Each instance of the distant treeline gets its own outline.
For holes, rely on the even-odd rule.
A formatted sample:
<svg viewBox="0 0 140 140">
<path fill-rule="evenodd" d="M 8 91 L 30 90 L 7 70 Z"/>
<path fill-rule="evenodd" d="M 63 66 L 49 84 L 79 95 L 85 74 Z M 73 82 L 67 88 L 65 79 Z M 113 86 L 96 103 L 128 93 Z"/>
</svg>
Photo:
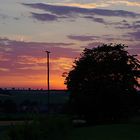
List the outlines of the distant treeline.
<svg viewBox="0 0 140 140">
<path fill-rule="evenodd" d="M 48 94 L 47 90 L 15 90 L 1 89 L 0 92 L 0 113 L 38 113 L 47 113 L 48 111 Z M 65 107 L 65 104 L 67 104 L 69 98 L 69 94 L 64 90 L 51 90 L 50 93 L 50 100 L 49 105 L 50 103 L 51 112 L 54 113 L 63 112 Z"/>
<path fill-rule="evenodd" d="M 49 91 L 47 89 L 39 88 L 41 89 L 37 88 L 38 89 L 30 88 L 0 88 L 0 92 L 3 91 L 8 91 L 6 90 L 11 91 L 16 91 L 14 90 L 19 91 Z M 60 90 L 54 89 L 49 90 L 52 91 L 67 91 L 64 89 Z"/>
</svg>

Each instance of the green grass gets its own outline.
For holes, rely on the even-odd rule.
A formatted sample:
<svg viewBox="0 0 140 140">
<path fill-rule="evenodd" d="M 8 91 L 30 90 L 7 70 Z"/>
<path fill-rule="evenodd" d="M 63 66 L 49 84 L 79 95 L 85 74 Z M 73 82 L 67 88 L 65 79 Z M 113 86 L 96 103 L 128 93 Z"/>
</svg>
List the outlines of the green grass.
<svg viewBox="0 0 140 140">
<path fill-rule="evenodd" d="M 82 127 L 76 128 L 71 126 L 69 120 L 70 119 L 65 116 L 51 116 L 48 121 L 46 115 L 44 118 L 38 121 L 38 120 L 34 122 L 31 124 L 25 124 L 20 126 L 16 126 L 10 127 L 10 131 L 8 126 L 0 126 L 0 140 L 13 140 L 7 137 L 8 134 L 15 134 L 16 140 L 27 140 L 28 137 L 31 140 L 61 140 L 140 140 L 140 118 L 139 116 L 134 118 L 127 124 L 122 124 L 102 125 L 98 125 L 87 127 Z M 6 99 L 11 99 L 15 101 L 18 104 L 25 100 L 38 101 L 39 103 L 46 104 L 47 99 L 47 95 L 39 94 L 35 95 L 31 94 L 15 94 L 11 96 L 4 96 L 0 97 L 2 101 Z M 26 118 L 33 118 L 35 117 L 31 115 L 33 114 L 13 114 L 7 115 L 5 116 L 1 114 L 0 117 L 1 120 L 18 120 Z M 52 96 L 51 99 L 52 102 L 65 101 L 66 103 L 67 99 L 67 96 L 63 98 L 59 95 L 55 96 Z"/>
<path fill-rule="evenodd" d="M 58 139 L 64 140 L 67 135 L 69 131 L 70 129 L 71 131 L 71 126 L 69 120 L 70 119 L 65 116 L 54 116 L 50 115 L 52 116 L 47 117 L 49 116 L 38 118 L 37 118 L 31 122 L 26 122 L 21 125 L 15 125 L 8 127 L 11 128 L 6 130 L 3 136 L 6 140 L 40 140 L 60 140 Z"/>
<path fill-rule="evenodd" d="M 1 113 L 0 116 L 0 121 L 13 121 L 26 120 L 30 120 L 35 119 L 33 118 L 37 116 L 37 114 L 35 113 L 14 113 L 16 114 L 12 113 L 7 114 Z M 39 116 L 43 115 L 42 116 L 46 114 L 42 114 Z"/>
<path fill-rule="evenodd" d="M 140 140 L 140 123 L 132 122 L 131 122 L 127 124 L 118 124 L 102 125 L 98 125 L 86 127 L 72 127 L 70 120 L 68 116 L 52 116 L 48 118 L 43 118 L 40 120 L 36 120 L 30 124 L 26 124 L 19 126 L 13 126 L 13 129 L 11 126 L 11 130 L 7 133 L 10 136 L 15 136 L 13 137 L 17 139 L 15 140 L 28 140 L 27 138 L 34 140 Z M 11 140 L 13 139 L 9 139 L 7 140 Z"/>
<path fill-rule="evenodd" d="M 90 127 L 77 128 L 73 129 L 73 130 L 69 135 L 67 140 L 140 140 L 140 124 L 115 124 L 111 125 L 102 125 Z"/>
</svg>

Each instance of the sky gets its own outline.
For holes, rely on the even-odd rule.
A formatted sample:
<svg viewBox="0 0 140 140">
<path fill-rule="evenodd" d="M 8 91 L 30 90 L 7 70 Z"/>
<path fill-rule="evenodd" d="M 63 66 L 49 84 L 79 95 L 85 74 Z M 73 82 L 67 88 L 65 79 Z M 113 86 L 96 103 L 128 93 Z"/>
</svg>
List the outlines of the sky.
<svg viewBox="0 0 140 140">
<path fill-rule="evenodd" d="M 139 59 L 140 53 L 140 0 L 29 0 L 0 0 L 0 71 L 0 87 L 33 88 L 47 88 L 46 71 L 46 55 L 45 50 L 50 51 L 50 89 L 65 89 L 63 73 L 68 71 L 72 68 L 73 62 L 80 54 L 84 48 L 90 48 L 95 47 L 104 43 L 121 43 L 128 46 L 128 51 L 132 54 L 137 54 Z"/>
</svg>

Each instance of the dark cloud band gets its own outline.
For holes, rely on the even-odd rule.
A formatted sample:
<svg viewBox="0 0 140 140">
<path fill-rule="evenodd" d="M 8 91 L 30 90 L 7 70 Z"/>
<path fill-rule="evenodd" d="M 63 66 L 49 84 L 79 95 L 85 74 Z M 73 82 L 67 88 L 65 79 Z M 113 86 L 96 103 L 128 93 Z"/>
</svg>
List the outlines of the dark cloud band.
<svg viewBox="0 0 140 140">
<path fill-rule="evenodd" d="M 42 9 L 40 10 L 48 11 L 54 14 L 59 15 L 68 15 L 77 14 L 92 15 L 107 16 L 113 16 L 128 17 L 133 17 L 131 18 L 139 17 L 140 15 L 140 14 L 133 12 L 131 12 L 123 10 L 112 10 L 100 9 L 92 8 L 94 9 L 83 8 L 68 6 L 64 6 L 52 5 L 40 3 L 35 3 L 31 4 L 23 3 L 23 5 L 37 9 Z"/>
</svg>

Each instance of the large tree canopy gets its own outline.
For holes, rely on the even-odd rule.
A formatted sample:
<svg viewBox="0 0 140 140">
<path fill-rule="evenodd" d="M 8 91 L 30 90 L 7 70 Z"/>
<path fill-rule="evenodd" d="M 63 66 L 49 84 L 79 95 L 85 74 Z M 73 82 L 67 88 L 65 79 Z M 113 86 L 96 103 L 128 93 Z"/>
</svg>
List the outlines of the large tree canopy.
<svg viewBox="0 0 140 140">
<path fill-rule="evenodd" d="M 104 44 L 96 48 L 89 49 L 85 49 L 82 53 L 80 57 L 74 61 L 73 67 L 70 71 L 66 77 L 65 83 L 67 87 L 71 94 L 70 98 L 70 102 L 72 107 L 72 111 L 84 117 L 96 120 L 113 119 L 119 118 L 121 116 L 125 116 L 129 114 L 130 110 L 132 111 L 134 98 L 136 92 L 136 88 L 139 87 L 138 79 L 140 76 L 140 63 L 138 59 L 134 55 L 130 55 L 126 50 L 126 46 L 121 44 L 114 44 L 116 45 L 111 44 L 107 45 L 108 44 Z"/>
</svg>

